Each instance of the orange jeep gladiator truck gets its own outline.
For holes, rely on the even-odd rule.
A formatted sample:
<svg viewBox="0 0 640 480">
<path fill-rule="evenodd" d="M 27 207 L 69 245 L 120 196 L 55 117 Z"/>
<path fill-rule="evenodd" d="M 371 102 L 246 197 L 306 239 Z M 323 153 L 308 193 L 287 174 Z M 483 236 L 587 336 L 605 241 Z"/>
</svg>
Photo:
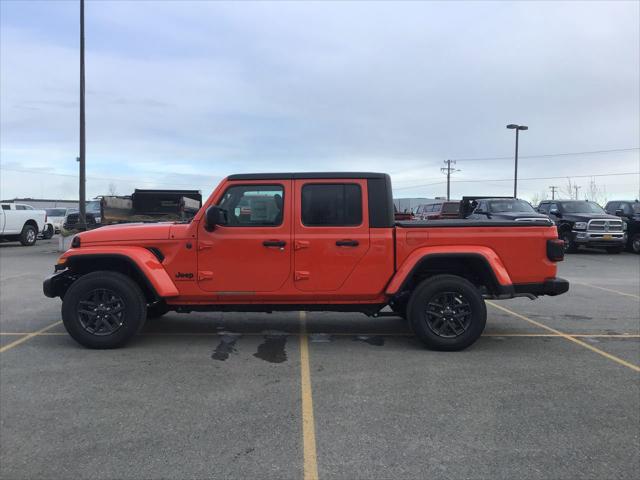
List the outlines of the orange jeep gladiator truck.
<svg viewBox="0 0 640 480">
<path fill-rule="evenodd" d="M 92 348 L 115 348 L 123 345 L 139 331 L 148 317 L 157 317 L 169 311 L 264 311 L 308 310 L 354 311 L 376 316 L 387 306 L 410 323 L 411 328 L 427 347 L 440 350 L 460 350 L 472 344 L 482 334 L 487 317 L 484 298 L 500 299 L 521 296 L 560 295 L 569 289 L 568 281 L 556 277 L 558 261 L 563 260 L 563 244 L 554 225 L 533 222 L 454 220 L 395 222 L 390 176 L 378 173 L 269 173 L 232 175 L 223 180 L 191 221 L 109 226 L 78 234 L 55 266 L 55 273 L 43 282 L 44 295 L 62 298 L 62 319 L 69 334 L 82 345 Z"/>
</svg>

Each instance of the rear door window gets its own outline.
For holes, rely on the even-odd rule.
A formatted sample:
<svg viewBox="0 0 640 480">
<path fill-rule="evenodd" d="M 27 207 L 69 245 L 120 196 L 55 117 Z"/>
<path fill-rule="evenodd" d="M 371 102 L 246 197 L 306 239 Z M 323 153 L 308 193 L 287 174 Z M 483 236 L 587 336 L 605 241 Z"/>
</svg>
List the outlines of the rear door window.
<svg viewBox="0 0 640 480">
<path fill-rule="evenodd" d="M 356 184 L 307 184 L 302 187 L 302 197 L 301 201 L 302 209 L 302 223 L 306 226 L 356 226 L 362 224 L 362 195 L 360 186 Z"/>
</svg>

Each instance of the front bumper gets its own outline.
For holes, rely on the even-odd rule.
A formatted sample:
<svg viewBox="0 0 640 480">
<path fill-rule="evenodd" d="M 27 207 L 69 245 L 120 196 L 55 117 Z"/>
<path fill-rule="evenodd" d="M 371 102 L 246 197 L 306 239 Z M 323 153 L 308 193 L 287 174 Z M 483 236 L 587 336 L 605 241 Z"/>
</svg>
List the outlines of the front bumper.
<svg viewBox="0 0 640 480">
<path fill-rule="evenodd" d="M 575 243 L 583 246 L 604 247 L 609 247 L 622 246 L 627 242 L 626 233 L 622 232 L 598 232 L 574 230 L 572 232 L 573 239 Z"/>
<path fill-rule="evenodd" d="M 44 295 L 50 298 L 60 297 L 62 298 L 71 284 L 78 277 L 67 270 L 52 274 L 45 278 L 43 282 L 43 291 Z"/>
</svg>

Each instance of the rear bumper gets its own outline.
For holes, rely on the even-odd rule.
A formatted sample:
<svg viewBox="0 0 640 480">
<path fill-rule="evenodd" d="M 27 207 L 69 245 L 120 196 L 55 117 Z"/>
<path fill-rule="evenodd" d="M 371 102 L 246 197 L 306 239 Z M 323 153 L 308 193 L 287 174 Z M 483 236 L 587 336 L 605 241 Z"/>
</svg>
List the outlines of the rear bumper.
<svg viewBox="0 0 640 480">
<path fill-rule="evenodd" d="M 538 296 L 545 295 L 554 296 L 566 293 L 569 289 L 569 282 L 561 278 L 556 277 L 547 279 L 541 283 L 515 284 L 513 286 L 515 295 L 531 295 Z"/>
</svg>

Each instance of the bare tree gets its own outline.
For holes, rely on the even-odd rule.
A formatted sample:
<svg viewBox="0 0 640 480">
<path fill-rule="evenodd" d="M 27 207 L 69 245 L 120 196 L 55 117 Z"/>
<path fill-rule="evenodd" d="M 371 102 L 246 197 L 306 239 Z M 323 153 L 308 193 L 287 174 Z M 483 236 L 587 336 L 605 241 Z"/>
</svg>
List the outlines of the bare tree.
<svg viewBox="0 0 640 480">
<path fill-rule="evenodd" d="M 585 195 L 586 199 L 597 203 L 601 205 L 605 204 L 607 200 L 606 189 L 598 185 L 594 177 L 592 177 L 589 183 L 587 191 Z"/>
<path fill-rule="evenodd" d="M 110 196 L 114 196 L 117 195 L 117 187 L 115 183 L 114 182 L 110 182 L 108 188 L 108 193 Z"/>
<path fill-rule="evenodd" d="M 572 198 L 578 199 L 578 189 L 582 187 L 580 187 L 569 177 L 567 177 L 567 183 L 559 188 L 559 191 L 562 196 L 569 199 L 574 199 Z"/>
<path fill-rule="evenodd" d="M 543 191 L 542 193 L 535 193 L 531 198 L 531 204 L 535 207 L 537 207 L 540 202 L 544 200 L 547 200 L 547 192 Z"/>
</svg>

